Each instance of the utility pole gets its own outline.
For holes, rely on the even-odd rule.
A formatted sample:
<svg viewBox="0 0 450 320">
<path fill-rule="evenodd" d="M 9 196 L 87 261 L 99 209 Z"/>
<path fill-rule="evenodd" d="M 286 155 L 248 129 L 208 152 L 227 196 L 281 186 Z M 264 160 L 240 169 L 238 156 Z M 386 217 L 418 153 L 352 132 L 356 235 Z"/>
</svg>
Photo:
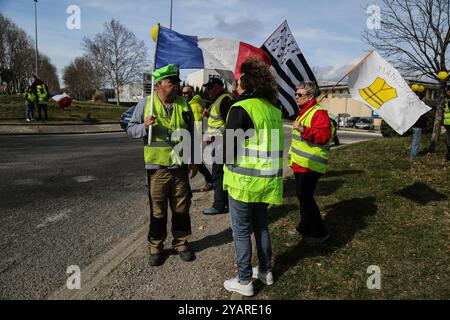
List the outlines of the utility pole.
<svg viewBox="0 0 450 320">
<path fill-rule="evenodd" d="M 173 5 L 173 0 L 169 0 L 171 1 L 170 10 L 170 30 L 172 30 L 172 21 Z"/>
<path fill-rule="evenodd" d="M 37 4 L 38 0 L 34 0 L 35 6 L 35 75 L 38 76 L 38 46 L 37 29 Z"/>
</svg>

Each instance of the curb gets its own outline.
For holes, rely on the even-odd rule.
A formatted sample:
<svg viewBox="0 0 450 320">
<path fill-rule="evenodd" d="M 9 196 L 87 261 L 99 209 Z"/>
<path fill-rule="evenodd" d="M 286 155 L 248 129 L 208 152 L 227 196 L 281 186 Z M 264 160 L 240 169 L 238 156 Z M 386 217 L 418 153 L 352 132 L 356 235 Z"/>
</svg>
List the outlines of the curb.
<svg viewBox="0 0 450 320">
<path fill-rule="evenodd" d="M 94 122 L 96 123 L 90 122 L 54 122 L 56 123 L 48 122 L 40 122 L 36 121 L 34 122 L 0 122 L 0 125 L 9 126 L 40 126 L 44 125 L 45 126 L 66 126 L 73 125 L 71 126 L 78 125 L 82 126 L 93 125 L 100 125 L 98 126 L 104 125 L 119 124 L 119 122 L 118 121 L 106 122 Z"/>
<path fill-rule="evenodd" d="M 341 129 L 337 130 L 337 133 L 341 132 L 342 133 L 351 133 L 357 135 L 361 135 L 382 137 L 382 134 L 380 133 L 368 131 L 360 131 L 346 130 Z M 283 127 L 285 128 L 292 129 L 292 125 L 288 125 L 284 124 Z"/>
<path fill-rule="evenodd" d="M 0 136 L 20 136 L 27 135 L 25 136 L 36 135 L 65 135 L 86 134 L 94 134 L 105 133 L 109 133 L 126 132 L 123 130 L 111 130 L 107 131 L 89 131 L 69 132 L 31 132 L 25 133 L 27 132 L 21 133 L 0 133 Z"/>
</svg>

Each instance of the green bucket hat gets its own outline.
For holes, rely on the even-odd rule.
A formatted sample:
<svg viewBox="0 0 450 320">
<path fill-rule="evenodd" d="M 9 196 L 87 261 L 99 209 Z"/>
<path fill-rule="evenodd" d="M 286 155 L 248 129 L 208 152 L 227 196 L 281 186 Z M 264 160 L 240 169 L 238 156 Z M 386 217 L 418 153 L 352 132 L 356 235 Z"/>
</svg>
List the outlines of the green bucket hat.
<svg viewBox="0 0 450 320">
<path fill-rule="evenodd" d="M 155 80 L 155 84 L 156 83 L 164 79 L 171 77 L 176 77 L 180 83 L 180 81 L 181 81 L 179 77 L 179 67 L 174 64 L 170 64 L 158 69 L 153 72 L 153 76 Z"/>
</svg>

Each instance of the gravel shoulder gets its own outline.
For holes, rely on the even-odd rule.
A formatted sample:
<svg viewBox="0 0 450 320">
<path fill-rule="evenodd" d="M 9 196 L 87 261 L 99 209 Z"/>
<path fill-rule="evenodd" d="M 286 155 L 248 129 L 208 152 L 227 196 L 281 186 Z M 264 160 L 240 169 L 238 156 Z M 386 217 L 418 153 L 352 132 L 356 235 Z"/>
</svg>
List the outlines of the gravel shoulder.
<svg viewBox="0 0 450 320">
<path fill-rule="evenodd" d="M 151 267 L 148 262 L 148 251 L 145 239 L 133 253 L 124 260 L 83 298 L 90 299 L 146 299 L 159 300 L 182 299 L 193 300 L 216 299 L 229 299 L 231 294 L 223 288 L 223 281 L 235 274 L 236 270 L 231 229 L 229 227 L 228 215 L 208 216 L 203 215 L 201 211 L 212 203 L 213 192 L 194 192 L 191 209 L 192 235 L 190 241 L 192 246 L 196 253 L 196 260 L 192 262 L 183 262 L 178 255 L 171 254 L 170 213 L 168 225 L 168 236 L 165 247 L 168 256 L 164 264 L 158 267 Z M 191 182 L 193 190 L 201 186 L 203 180 L 201 176 L 196 178 Z M 142 211 L 148 209 L 147 203 L 143 203 Z"/>
</svg>

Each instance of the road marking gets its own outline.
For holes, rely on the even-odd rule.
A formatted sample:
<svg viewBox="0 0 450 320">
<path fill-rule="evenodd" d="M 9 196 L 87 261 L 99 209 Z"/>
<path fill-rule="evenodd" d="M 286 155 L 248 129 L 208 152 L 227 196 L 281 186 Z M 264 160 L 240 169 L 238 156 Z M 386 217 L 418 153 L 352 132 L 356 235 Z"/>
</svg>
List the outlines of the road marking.
<svg viewBox="0 0 450 320">
<path fill-rule="evenodd" d="M 72 179 L 79 183 L 83 183 L 96 180 L 98 179 L 94 176 L 78 176 L 73 178 Z"/>
<path fill-rule="evenodd" d="M 120 242 L 107 252 L 99 257 L 87 267 L 81 271 L 81 290 L 69 290 L 65 284 L 46 298 L 49 300 L 83 300 L 92 290 L 96 286 L 108 275 L 123 261 L 141 246 L 145 244 L 147 236 L 148 226 L 146 225 Z"/>
<path fill-rule="evenodd" d="M 73 211 L 70 209 L 68 209 L 55 215 L 50 216 L 46 217 L 44 221 L 35 227 L 38 229 L 46 227 L 51 224 L 67 218 L 69 217 L 68 214 L 69 214 Z"/>
</svg>

